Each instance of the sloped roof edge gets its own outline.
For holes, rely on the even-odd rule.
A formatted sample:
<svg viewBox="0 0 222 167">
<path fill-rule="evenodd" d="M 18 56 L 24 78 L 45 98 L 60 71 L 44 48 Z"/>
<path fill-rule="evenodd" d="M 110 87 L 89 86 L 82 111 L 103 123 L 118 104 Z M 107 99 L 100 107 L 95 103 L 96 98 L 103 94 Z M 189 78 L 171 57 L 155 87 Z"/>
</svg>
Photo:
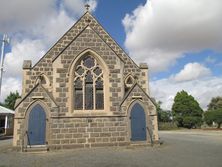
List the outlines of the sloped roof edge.
<svg viewBox="0 0 222 167">
<path fill-rule="evenodd" d="M 16 104 L 15 109 L 30 95 L 38 86 L 41 86 L 44 91 L 45 91 L 49 98 L 53 101 L 56 106 L 58 106 L 54 99 L 49 93 L 41 84 L 37 83 L 23 98 L 17 103 L 19 104 Z"/>
<path fill-rule="evenodd" d="M 76 26 L 81 19 L 82 18 L 88 13 L 90 13 L 88 11 L 84 13 L 71 27 L 58 39 L 52 47 L 50 47 L 50 49 L 42 56 L 43 57 L 38 60 L 40 61 L 37 61 L 33 67 L 30 69 L 33 69 L 46 55 L 57 45 L 64 36 L 66 36 L 69 31 L 74 27 L 75 27 L 75 24 Z"/>
<path fill-rule="evenodd" d="M 0 114 L 14 114 L 16 112 L 12 110 L 2 106 L 0 106 Z"/>
<path fill-rule="evenodd" d="M 135 83 L 134 84 L 127 93 L 124 97 L 121 103 L 120 102 L 120 107 L 122 105 L 132 91 L 137 85 L 140 89 L 147 97 L 153 104 L 153 105 L 157 106 L 156 105 L 152 99 L 151 97 L 150 99 L 150 97 L 138 83 L 137 82 Z"/>
</svg>

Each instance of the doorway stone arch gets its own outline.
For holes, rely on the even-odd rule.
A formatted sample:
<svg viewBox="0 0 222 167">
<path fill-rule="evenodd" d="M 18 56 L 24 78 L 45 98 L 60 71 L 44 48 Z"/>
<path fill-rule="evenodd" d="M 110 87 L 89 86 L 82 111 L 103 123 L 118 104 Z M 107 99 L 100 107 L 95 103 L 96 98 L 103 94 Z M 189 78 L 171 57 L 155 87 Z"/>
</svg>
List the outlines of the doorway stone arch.
<svg viewBox="0 0 222 167">
<path fill-rule="evenodd" d="M 128 136 L 129 142 L 148 142 L 150 137 L 149 138 L 149 134 L 147 131 L 147 126 L 149 125 L 148 120 L 148 112 L 146 106 L 143 102 L 143 101 L 138 99 L 133 101 L 132 101 L 128 109 Z"/>
<path fill-rule="evenodd" d="M 25 116 L 25 123 L 24 142 L 24 146 L 31 145 L 48 145 L 49 137 L 49 110 L 46 104 L 41 100 L 34 100 L 28 107 Z M 40 135 L 42 136 L 37 136 Z"/>
</svg>

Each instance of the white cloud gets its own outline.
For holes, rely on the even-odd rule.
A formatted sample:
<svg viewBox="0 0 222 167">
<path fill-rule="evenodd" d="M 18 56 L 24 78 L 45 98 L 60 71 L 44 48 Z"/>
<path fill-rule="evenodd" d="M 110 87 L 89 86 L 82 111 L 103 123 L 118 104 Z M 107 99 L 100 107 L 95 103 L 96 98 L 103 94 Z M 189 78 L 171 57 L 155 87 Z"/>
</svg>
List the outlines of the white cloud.
<svg viewBox="0 0 222 167">
<path fill-rule="evenodd" d="M 5 64 L 4 62 L 5 70 L 4 77 L 17 77 L 22 75 L 22 70 L 23 60 L 32 60 L 34 65 L 43 55 L 45 52 L 45 47 L 40 40 L 33 40 L 25 39 L 21 42 L 20 42 L 13 44 L 11 52 L 6 54 L 5 57 Z"/>
<path fill-rule="evenodd" d="M 196 62 L 192 63 L 189 63 L 184 66 L 184 67 L 180 72 L 175 75 L 171 76 L 171 78 L 178 82 L 185 81 L 193 80 L 204 77 L 212 75 L 211 74 L 211 70 L 208 68 Z"/>
<path fill-rule="evenodd" d="M 50 17 L 52 18 L 47 19 L 47 23 L 45 24 L 40 25 L 34 29 L 32 31 L 35 36 L 39 38 L 40 36 L 41 38 L 41 42 L 45 43 L 44 44 L 49 46 L 56 42 L 76 21 L 76 18 L 72 18 L 68 16 L 66 11 L 62 10 L 60 10 L 55 17 Z"/>
<path fill-rule="evenodd" d="M 210 77 L 194 80 L 192 80 L 184 82 L 176 82 L 169 78 L 153 81 L 150 82 L 151 96 L 155 97 L 156 99 L 161 101 L 163 102 L 162 107 L 162 108 L 170 110 L 172 106 L 174 98 L 177 92 L 180 91 L 184 90 L 186 91 L 193 96 L 198 101 L 200 105 L 204 110 L 207 109 L 207 105 L 208 105 L 212 97 L 221 96 L 222 88 L 222 77 L 216 77 L 210 76 Z"/>
<path fill-rule="evenodd" d="M 12 77 L 7 77 L 9 78 L 3 78 L 2 86 L 1 91 L 0 101 L 4 101 L 5 97 L 6 97 L 11 93 L 9 92 L 14 92 L 19 91 L 17 92 L 21 93 L 21 83 L 20 79 Z"/>
<path fill-rule="evenodd" d="M 10 33 L 13 31 L 20 31 L 26 29 L 33 24 L 38 24 L 40 20 L 41 21 L 47 17 L 51 17 L 54 13 L 55 11 L 56 5 L 54 0 L 28 0 L 30 1 L 24 0 L 8 0 L 6 1 L 1 1 L 0 10 L 0 32 L 5 32 Z"/>
<path fill-rule="evenodd" d="M 212 1 L 206 0 L 167 0 L 147 0 L 146 4 L 135 9 L 132 14 L 127 14 L 122 21 L 126 32 L 126 36 L 125 45 L 132 57 L 139 62 L 146 61 L 150 67 L 151 71 L 157 72 L 165 70 L 178 59 L 188 52 L 196 52 L 208 48 L 222 51 L 221 50 L 222 40 L 222 24 L 221 20 L 222 12 L 222 0 L 216 0 Z"/>
<path fill-rule="evenodd" d="M 10 91 L 14 91 L 16 90 L 21 91 L 21 76 L 23 60 L 32 60 L 33 66 L 55 42 L 75 23 L 80 14 L 85 13 L 84 4 L 86 3 L 86 0 L 79 0 L 69 1 L 71 9 L 76 12 L 70 13 L 63 5 L 68 3 L 68 0 L 57 1 L 51 0 L 28 1 L 24 0 L 9 0 L 1 3 L 0 10 L 0 32 L 4 33 L 6 32 L 12 36 L 11 41 L 11 51 L 5 55 L 5 71 L 3 79 L 2 94 L 0 100 L 1 101 L 7 96 Z M 89 0 L 88 2 L 91 6 L 91 11 L 95 11 L 97 4 L 97 0 Z M 79 5 L 83 5 L 80 9 Z"/>
<path fill-rule="evenodd" d="M 186 53 L 199 52 L 206 49 L 211 49 L 215 51 L 222 51 L 222 24 L 221 20 L 222 12 L 222 0 L 216 0 L 212 1 L 206 0 L 156 0 L 147 0 L 147 2 L 143 5 L 138 6 L 132 13 L 126 15 L 122 22 L 125 28 L 126 36 L 125 45 L 129 52 L 131 57 L 138 62 L 147 62 L 151 72 L 158 72 L 166 70 L 177 62 L 177 60 L 185 56 Z M 167 109 L 171 109 L 174 97 L 178 91 L 184 90 L 194 96 L 200 104 L 202 108 L 206 109 L 207 104 L 209 103 L 212 97 L 220 95 L 221 97 L 222 87 L 222 78 L 212 76 L 210 69 L 199 63 L 189 63 L 177 74 L 172 75 L 168 78 L 158 80 L 150 82 L 151 96 L 154 96 L 158 100 L 163 102 L 162 108 Z M 211 56 L 203 63 L 215 63 Z"/>
<path fill-rule="evenodd" d="M 34 36 L 39 37 L 39 39 L 28 39 L 26 35 L 22 41 L 14 39 L 13 40 L 11 52 L 7 53 L 5 57 L 5 64 L 4 62 L 6 72 L 5 73 L 4 77 L 10 77 L 21 76 L 23 60 L 32 60 L 32 64 L 34 65 L 45 53 L 49 46 L 61 37 L 68 29 L 73 24 L 73 20 L 66 15 L 65 10 L 64 12 L 63 10 L 58 13 L 57 17 L 53 18 L 55 17 L 49 19 L 47 24 L 36 27 L 33 31 Z"/>
<path fill-rule="evenodd" d="M 84 6 L 87 2 L 90 6 L 90 12 L 94 12 L 97 6 L 97 0 L 63 0 L 59 1 L 51 0 L 40 0 L 36 1 L 32 0 L 26 1 L 28 0 L 9 0 L 5 1 L 2 1 L 0 7 L 0 33 L 6 33 L 14 35 L 19 32 L 25 33 L 29 33 L 28 35 L 34 35 L 29 32 L 33 33 L 34 29 L 42 26 L 48 24 L 48 21 L 52 19 L 52 18 L 56 19 L 59 15 L 58 13 L 62 14 L 63 10 L 69 19 L 75 18 L 74 20 L 85 12 Z"/>
<path fill-rule="evenodd" d="M 90 6 L 90 10 L 91 12 L 95 11 L 95 10 L 97 6 L 97 1 L 95 0 L 64 0 L 64 4 L 63 4 L 65 9 L 70 13 L 74 14 L 75 15 L 80 15 L 84 13 L 85 11 L 85 4 L 89 4 Z"/>
</svg>

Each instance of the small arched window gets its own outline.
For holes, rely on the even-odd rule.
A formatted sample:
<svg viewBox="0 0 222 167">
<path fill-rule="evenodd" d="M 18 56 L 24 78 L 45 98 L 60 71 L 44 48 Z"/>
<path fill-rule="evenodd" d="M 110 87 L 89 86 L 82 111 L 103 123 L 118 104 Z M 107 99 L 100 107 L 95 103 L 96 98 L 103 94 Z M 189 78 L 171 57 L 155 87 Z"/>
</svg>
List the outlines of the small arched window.
<svg viewBox="0 0 222 167">
<path fill-rule="evenodd" d="M 95 59 L 90 55 L 88 55 L 83 57 L 80 61 L 78 61 L 75 69 L 74 80 L 74 109 L 79 110 L 103 110 L 104 108 L 104 91 L 103 76 L 103 72 L 101 67 L 98 63 L 96 59 Z"/>
<path fill-rule="evenodd" d="M 51 86 L 49 78 L 43 73 L 42 74 L 38 76 L 36 80 L 36 84 L 38 84 L 38 83 L 45 87 L 49 88 Z"/>
<path fill-rule="evenodd" d="M 129 91 L 129 90 L 135 82 L 135 79 L 130 75 L 128 75 L 125 79 L 125 93 Z"/>
</svg>

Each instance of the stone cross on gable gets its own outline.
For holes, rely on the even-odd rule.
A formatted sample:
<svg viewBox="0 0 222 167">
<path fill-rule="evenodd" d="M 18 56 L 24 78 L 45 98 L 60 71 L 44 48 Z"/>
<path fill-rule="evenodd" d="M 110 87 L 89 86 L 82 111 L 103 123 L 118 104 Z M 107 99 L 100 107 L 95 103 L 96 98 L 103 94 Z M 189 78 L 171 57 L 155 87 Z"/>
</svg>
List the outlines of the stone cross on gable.
<svg viewBox="0 0 222 167">
<path fill-rule="evenodd" d="M 89 11 L 90 5 L 88 4 L 85 5 L 86 11 Z"/>
</svg>

